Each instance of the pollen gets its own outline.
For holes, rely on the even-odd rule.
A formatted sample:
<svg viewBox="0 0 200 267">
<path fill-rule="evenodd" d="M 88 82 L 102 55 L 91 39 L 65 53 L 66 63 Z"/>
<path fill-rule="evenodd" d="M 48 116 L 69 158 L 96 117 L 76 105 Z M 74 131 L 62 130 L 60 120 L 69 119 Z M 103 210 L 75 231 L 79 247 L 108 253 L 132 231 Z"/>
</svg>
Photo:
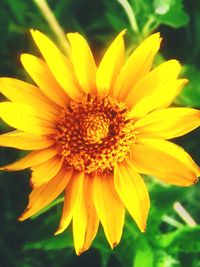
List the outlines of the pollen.
<svg viewBox="0 0 200 267">
<path fill-rule="evenodd" d="M 56 127 L 57 131 L 55 137 L 59 150 L 59 154 L 63 157 L 66 167 L 73 167 L 78 171 L 83 171 L 86 173 L 107 173 L 108 171 L 112 171 L 116 163 L 121 162 L 128 156 L 135 141 L 135 136 L 133 128 L 134 123 L 129 117 L 128 109 L 126 105 L 109 97 L 100 97 L 88 94 L 81 101 L 77 102 L 72 101 L 67 107 L 61 110 Z"/>
<path fill-rule="evenodd" d="M 92 144 L 97 143 L 95 144 L 102 143 L 103 139 L 106 138 L 109 133 L 109 121 L 105 114 L 99 112 L 95 113 L 95 112 L 92 114 L 90 114 L 86 116 L 85 117 L 81 123 L 82 135 L 82 136 L 86 143 Z"/>
</svg>

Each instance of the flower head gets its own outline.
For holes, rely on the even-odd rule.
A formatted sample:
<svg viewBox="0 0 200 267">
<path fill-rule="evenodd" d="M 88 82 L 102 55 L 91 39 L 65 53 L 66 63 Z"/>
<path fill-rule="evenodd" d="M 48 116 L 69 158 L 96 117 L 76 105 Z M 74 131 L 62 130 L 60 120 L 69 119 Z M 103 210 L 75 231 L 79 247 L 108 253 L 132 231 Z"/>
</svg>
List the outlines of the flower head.
<svg viewBox="0 0 200 267">
<path fill-rule="evenodd" d="M 112 248 L 119 243 L 123 229 L 125 209 L 126 208 L 135 221 L 141 231 L 145 231 L 147 218 L 150 205 L 149 196 L 141 174 L 153 175 L 168 183 L 183 186 L 188 186 L 196 183 L 199 172 L 199 168 L 192 159 L 183 149 L 167 140 L 176 137 L 186 134 L 200 125 L 200 111 L 189 108 L 168 107 L 188 80 L 177 78 L 181 68 L 179 63 L 175 60 L 168 60 L 151 71 L 153 59 L 159 48 L 161 39 L 158 33 L 152 35 L 148 38 L 124 61 L 124 30 L 118 35 L 108 49 L 97 68 L 90 49 L 85 39 L 79 33 L 71 33 L 67 35 L 71 48 L 70 59 L 66 58 L 50 40 L 40 32 L 32 30 L 32 36 L 44 59 L 40 59 L 30 54 L 22 54 L 21 60 L 24 67 L 37 85 L 32 85 L 22 81 L 11 78 L 0 78 L 0 91 L 12 102 L 1 102 L 0 107 L 1 118 L 17 130 L 0 135 L 0 145 L 4 146 L 33 151 L 17 162 L 1 167 L 1 170 L 14 171 L 31 167 L 32 172 L 31 177 L 32 192 L 30 193 L 28 207 L 19 219 L 25 220 L 46 206 L 64 191 L 65 197 L 60 225 L 56 234 L 63 232 L 73 220 L 73 233 L 76 253 L 79 254 L 89 248 L 96 235 L 100 220 L 108 241 Z"/>
</svg>

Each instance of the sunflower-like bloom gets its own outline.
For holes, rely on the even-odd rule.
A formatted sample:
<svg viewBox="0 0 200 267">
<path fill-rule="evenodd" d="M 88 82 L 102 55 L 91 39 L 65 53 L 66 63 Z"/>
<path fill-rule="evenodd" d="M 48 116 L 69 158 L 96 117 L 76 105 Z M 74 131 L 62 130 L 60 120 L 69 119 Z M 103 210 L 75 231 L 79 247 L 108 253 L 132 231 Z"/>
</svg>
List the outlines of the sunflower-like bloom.
<svg viewBox="0 0 200 267">
<path fill-rule="evenodd" d="M 44 59 L 28 54 L 21 55 L 21 62 L 37 86 L 12 78 L 0 78 L 0 84 L 1 92 L 12 102 L 1 102 L 0 107 L 0 114 L 2 119 L 17 130 L 0 135 L 0 145 L 25 150 L 34 150 L 23 158 L 14 163 L 1 167 L 1 170 L 16 171 L 31 167 L 31 182 L 32 190 L 30 194 L 28 207 L 21 216 L 20 221 L 25 220 L 45 207 L 63 192 L 65 196 L 60 224 L 56 234 L 62 233 L 72 221 L 75 248 L 77 255 L 88 249 L 96 235 L 100 221 L 103 227 L 107 240 L 112 248 L 118 244 L 121 238 L 124 223 L 125 209 L 129 212 L 141 231 L 145 231 L 147 218 L 150 205 L 149 195 L 141 174 L 153 175 L 168 183 L 181 186 L 188 186 L 196 183 L 199 175 L 199 169 L 192 159 L 183 149 L 167 140 L 188 133 L 200 125 L 200 111 L 190 108 L 168 107 L 188 80 L 177 78 L 181 68 L 179 63 L 175 60 L 168 60 L 151 71 L 153 59 L 159 48 L 161 40 L 159 33 L 153 34 L 148 38 L 124 61 L 124 30 L 119 34 L 111 44 L 97 67 L 90 49 L 85 39 L 79 33 L 72 33 L 66 34 L 70 44 L 70 59 L 66 58 L 52 42 L 44 35 L 38 31 L 31 30 L 32 36 Z"/>
</svg>

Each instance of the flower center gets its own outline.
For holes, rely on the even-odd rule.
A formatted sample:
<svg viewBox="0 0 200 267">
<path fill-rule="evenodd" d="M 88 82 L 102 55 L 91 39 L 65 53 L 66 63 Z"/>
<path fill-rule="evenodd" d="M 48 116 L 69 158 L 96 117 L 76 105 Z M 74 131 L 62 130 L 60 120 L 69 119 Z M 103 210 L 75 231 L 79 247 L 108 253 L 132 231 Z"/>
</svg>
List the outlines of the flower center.
<svg viewBox="0 0 200 267">
<path fill-rule="evenodd" d="M 109 120 L 110 119 L 106 118 L 105 114 L 101 113 L 97 112 L 99 113 L 90 114 L 86 115 L 81 122 L 80 126 L 82 130 L 81 132 L 84 140 L 86 140 L 84 141 L 89 144 L 100 143 L 98 144 L 102 143 L 102 141 L 109 133 Z"/>
<path fill-rule="evenodd" d="M 105 97 L 103 98 L 88 94 L 79 102 L 72 101 L 66 108 L 61 110 L 57 125 L 56 124 L 57 133 L 55 136 L 59 149 L 59 154 L 63 157 L 66 167 L 72 167 L 79 171 L 83 171 L 86 173 L 102 173 L 112 171 L 117 162 L 122 162 L 128 155 L 135 140 L 135 137 L 133 129 L 133 122 L 129 117 L 129 113 L 125 104 L 117 102 L 117 101 L 109 97 Z"/>
</svg>

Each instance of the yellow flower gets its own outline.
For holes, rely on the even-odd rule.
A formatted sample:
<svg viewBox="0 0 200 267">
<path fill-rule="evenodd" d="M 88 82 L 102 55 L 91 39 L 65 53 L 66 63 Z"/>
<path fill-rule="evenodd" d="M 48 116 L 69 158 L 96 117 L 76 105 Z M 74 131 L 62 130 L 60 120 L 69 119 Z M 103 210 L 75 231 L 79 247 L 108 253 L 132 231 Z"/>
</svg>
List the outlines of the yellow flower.
<svg viewBox="0 0 200 267">
<path fill-rule="evenodd" d="M 13 102 L 4 102 L 0 104 L 0 112 L 2 120 L 18 130 L 0 135 L 0 145 L 4 146 L 33 151 L 18 161 L 0 168 L 1 170 L 14 171 L 31 167 L 32 172 L 31 179 L 32 190 L 30 194 L 28 207 L 19 219 L 25 220 L 46 206 L 65 190 L 65 197 L 60 225 L 56 234 L 63 232 L 68 226 L 72 219 L 75 248 L 77 255 L 88 249 L 96 235 L 100 220 L 111 249 L 118 244 L 121 238 L 124 221 L 125 207 L 133 218 L 141 231 L 145 231 L 147 217 L 150 205 L 149 196 L 143 180 L 139 173 L 153 175 L 168 183 L 183 186 L 188 186 L 196 183 L 199 173 L 199 169 L 190 156 L 180 147 L 166 140 L 186 134 L 200 125 L 200 111 L 190 108 L 168 107 L 188 80 L 177 78 L 181 68 L 179 63 L 175 60 L 170 60 L 151 70 L 153 59 L 159 48 L 161 40 L 158 33 L 152 35 L 143 42 L 128 58 L 124 64 L 124 45 L 123 36 L 125 31 L 121 32 L 111 44 L 97 67 L 90 49 L 85 39 L 79 33 L 72 33 L 66 34 L 71 46 L 70 60 L 66 58 L 50 40 L 40 32 L 32 30 L 31 32 L 34 40 L 45 60 L 24 53 L 21 57 L 22 64 L 37 86 L 31 85 L 25 82 L 11 78 L 0 78 L 1 93 Z"/>
</svg>

